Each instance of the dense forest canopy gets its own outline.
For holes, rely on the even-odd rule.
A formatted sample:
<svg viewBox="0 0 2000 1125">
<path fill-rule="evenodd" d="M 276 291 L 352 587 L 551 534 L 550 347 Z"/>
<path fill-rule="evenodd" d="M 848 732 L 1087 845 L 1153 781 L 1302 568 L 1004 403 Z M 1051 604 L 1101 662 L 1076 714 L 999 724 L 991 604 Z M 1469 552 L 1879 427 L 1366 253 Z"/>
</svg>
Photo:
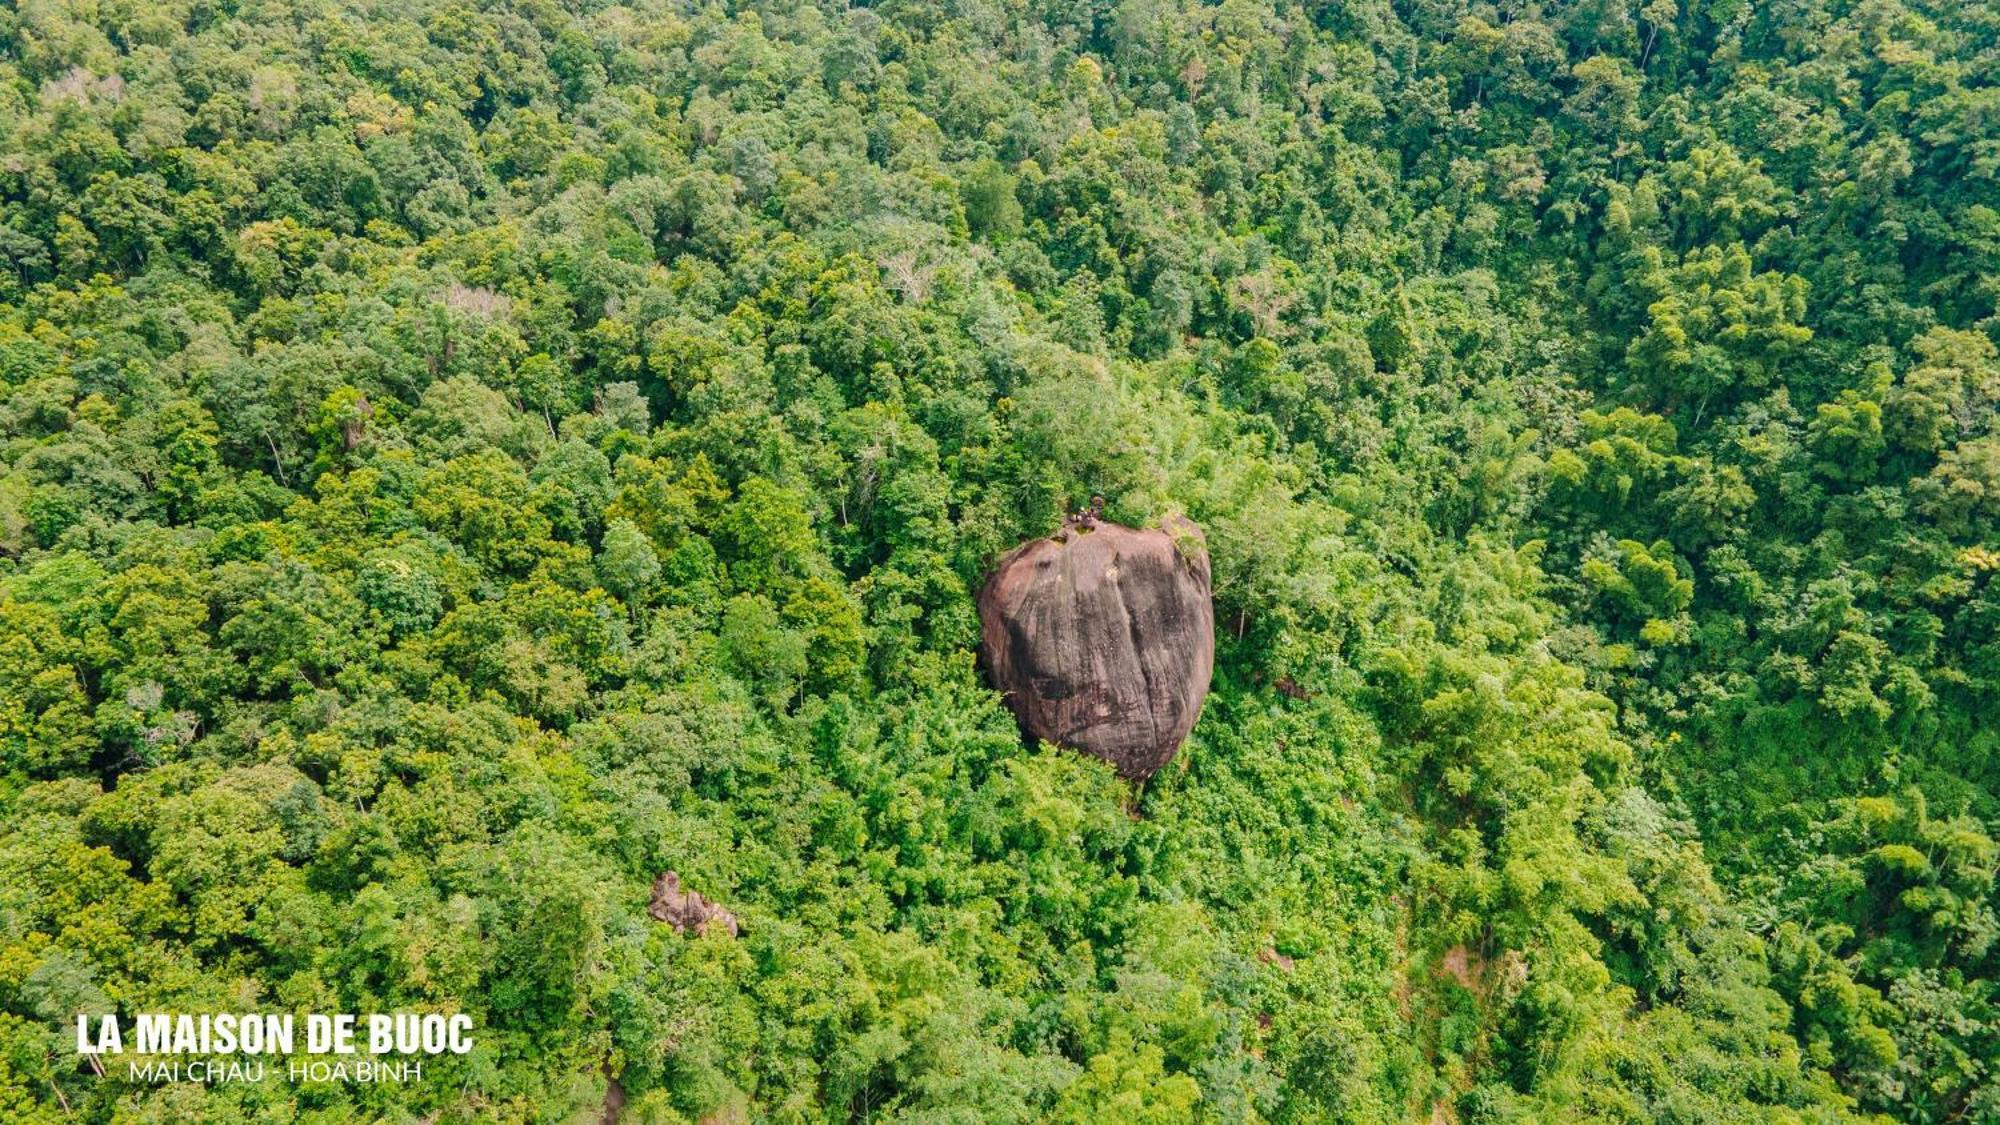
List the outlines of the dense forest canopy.
<svg viewBox="0 0 2000 1125">
<path fill-rule="evenodd" d="M 564 1120 L 621 1099 L 631 1121 L 2000 1120 L 2000 318 L 2000 7 L 1947 0 L 1375 0 L 1317 5 L 1171 0 L 687 3 L 672 0 L 21 0 L 0 13 L 0 1116 L 8 1120 Z M 1198 522 L 1214 563 L 1215 687 L 1180 757 L 1141 788 L 1077 753 L 1026 746 L 977 666 L 976 590 L 993 560 L 1096 492 L 1119 523 Z M 129 1084 L 74 1052 L 79 1011 L 469 1012 L 479 1045 L 408 1084 Z M 667 870 L 741 925 L 685 934 L 648 916 L 649 888 Z"/>
</svg>

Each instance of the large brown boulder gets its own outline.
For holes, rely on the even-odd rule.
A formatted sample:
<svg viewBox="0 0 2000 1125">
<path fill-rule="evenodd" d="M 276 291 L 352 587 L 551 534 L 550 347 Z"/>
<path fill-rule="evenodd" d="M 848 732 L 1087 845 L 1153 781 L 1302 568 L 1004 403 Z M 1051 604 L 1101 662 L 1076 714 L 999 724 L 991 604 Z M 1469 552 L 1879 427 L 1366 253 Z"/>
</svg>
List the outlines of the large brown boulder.
<svg viewBox="0 0 2000 1125">
<path fill-rule="evenodd" d="M 1073 521 L 1055 536 L 1027 542 L 1002 558 L 981 592 L 982 655 L 993 685 L 1003 693 L 1027 737 L 1080 750 L 1111 762 L 1127 778 L 1144 779 L 1170 760 L 1196 721 L 1210 683 L 1214 649 L 1210 569 L 1201 532 L 1189 521 L 1175 519 L 1160 529 L 1140 530 L 1085 518 Z"/>
</svg>

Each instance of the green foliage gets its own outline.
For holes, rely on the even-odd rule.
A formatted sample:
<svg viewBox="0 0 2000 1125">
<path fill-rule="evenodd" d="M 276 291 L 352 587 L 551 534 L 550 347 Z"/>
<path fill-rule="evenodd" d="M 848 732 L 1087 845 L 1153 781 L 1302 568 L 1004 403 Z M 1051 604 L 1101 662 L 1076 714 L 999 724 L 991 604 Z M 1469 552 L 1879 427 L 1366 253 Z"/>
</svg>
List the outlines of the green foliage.
<svg viewBox="0 0 2000 1125">
<path fill-rule="evenodd" d="M 19 4 L 0 19 L 0 1119 L 596 1120 L 618 1095 L 634 1120 L 1189 1121 L 1999 1118 L 2000 488 L 1996 26 L 1979 5 L 1333 5 L 696 6 L 305 2 L 290 7 Z M 974 664 L 977 589 L 993 559 L 1098 493 L 1121 522 L 1196 521 L 1212 561 L 1219 647 L 1208 709 L 1175 764 L 1138 790 L 1067 750 L 1028 746 Z M 474 1015 L 480 1047 L 407 1085 L 134 1087 L 98 1075 L 63 1038 L 75 1012 L 450 1010 Z M 645 910 L 662 871 L 735 915 L 739 934 L 680 935 Z"/>
</svg>

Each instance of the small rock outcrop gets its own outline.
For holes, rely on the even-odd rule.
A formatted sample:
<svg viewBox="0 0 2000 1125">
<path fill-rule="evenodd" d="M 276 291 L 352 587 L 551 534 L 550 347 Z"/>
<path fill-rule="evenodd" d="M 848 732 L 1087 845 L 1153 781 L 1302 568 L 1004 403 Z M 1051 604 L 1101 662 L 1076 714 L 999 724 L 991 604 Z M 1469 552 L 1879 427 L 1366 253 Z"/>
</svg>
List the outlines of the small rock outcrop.
<svg viewBox="0 0 2000 1125">
<path fill-rule="evenodd" d="M 654 919 L 668 924 L 681 933 L 706 934 L 711 927 L 726 931 L 732 938 L 739 933 L 738 922 L 731 912 L 694 892 L 683 890 L 677 872 L 670 870 L 658 876 L 653 886 L 648 913 Z"/>
<path fill-rule="evenodd" d="M 1158 529 L 1141 530 L 1099 520 L 1097 507 L 1072 517 L 1058 535 L 1025 543 L 1001 559 L 979 595 L 983 659 L 993 685 L 1003 694 L 1027 735 L 1109 760 L 1128 779 L 1145 779 L 1170 760 L 1195 723 L 1210 683 L 1214 651 L 1210 569 L 1201 532 L 1190 521 L 1175 519 Z"/>
</svg>

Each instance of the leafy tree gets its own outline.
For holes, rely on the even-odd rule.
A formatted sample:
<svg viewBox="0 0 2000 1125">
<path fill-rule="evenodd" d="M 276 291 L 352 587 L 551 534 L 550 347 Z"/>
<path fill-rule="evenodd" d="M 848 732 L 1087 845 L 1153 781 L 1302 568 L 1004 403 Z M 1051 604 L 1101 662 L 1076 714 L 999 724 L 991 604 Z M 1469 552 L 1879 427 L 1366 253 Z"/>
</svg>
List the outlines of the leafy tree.
<svg viewBox="0 0 2000 1125">
<path fill-rule="evenodd" d="M 264 1119 L 771 1120 L 1985 1120 L 1996 1116 L 1995 840 L 2000 828 L 2000 459 L 1993 19 L 1978 4 L 1280 5 L 1169 0 L 984 6 L 411 4 L 354 9 L 297 5 L 14 5 L 0 27 L 0 1119 Z M 1130 525 L 1187 515 L 1204 529 L 1218 625 L 1212 693 L 1181 755 L 1142 788 L 1060 747 L 1030 747 L 976 665 L 977 593 L 994 559 L 1099 494 Z M 422 1083 L 128 1085 L 69 1049 L 74 1013 L 242 1010 L 452 1011 L 475 1018 L 475 1051 L 427 1060 Z M 647 910 L 666 871 L 738 923 L 685 934 Z"/>
</svg>

